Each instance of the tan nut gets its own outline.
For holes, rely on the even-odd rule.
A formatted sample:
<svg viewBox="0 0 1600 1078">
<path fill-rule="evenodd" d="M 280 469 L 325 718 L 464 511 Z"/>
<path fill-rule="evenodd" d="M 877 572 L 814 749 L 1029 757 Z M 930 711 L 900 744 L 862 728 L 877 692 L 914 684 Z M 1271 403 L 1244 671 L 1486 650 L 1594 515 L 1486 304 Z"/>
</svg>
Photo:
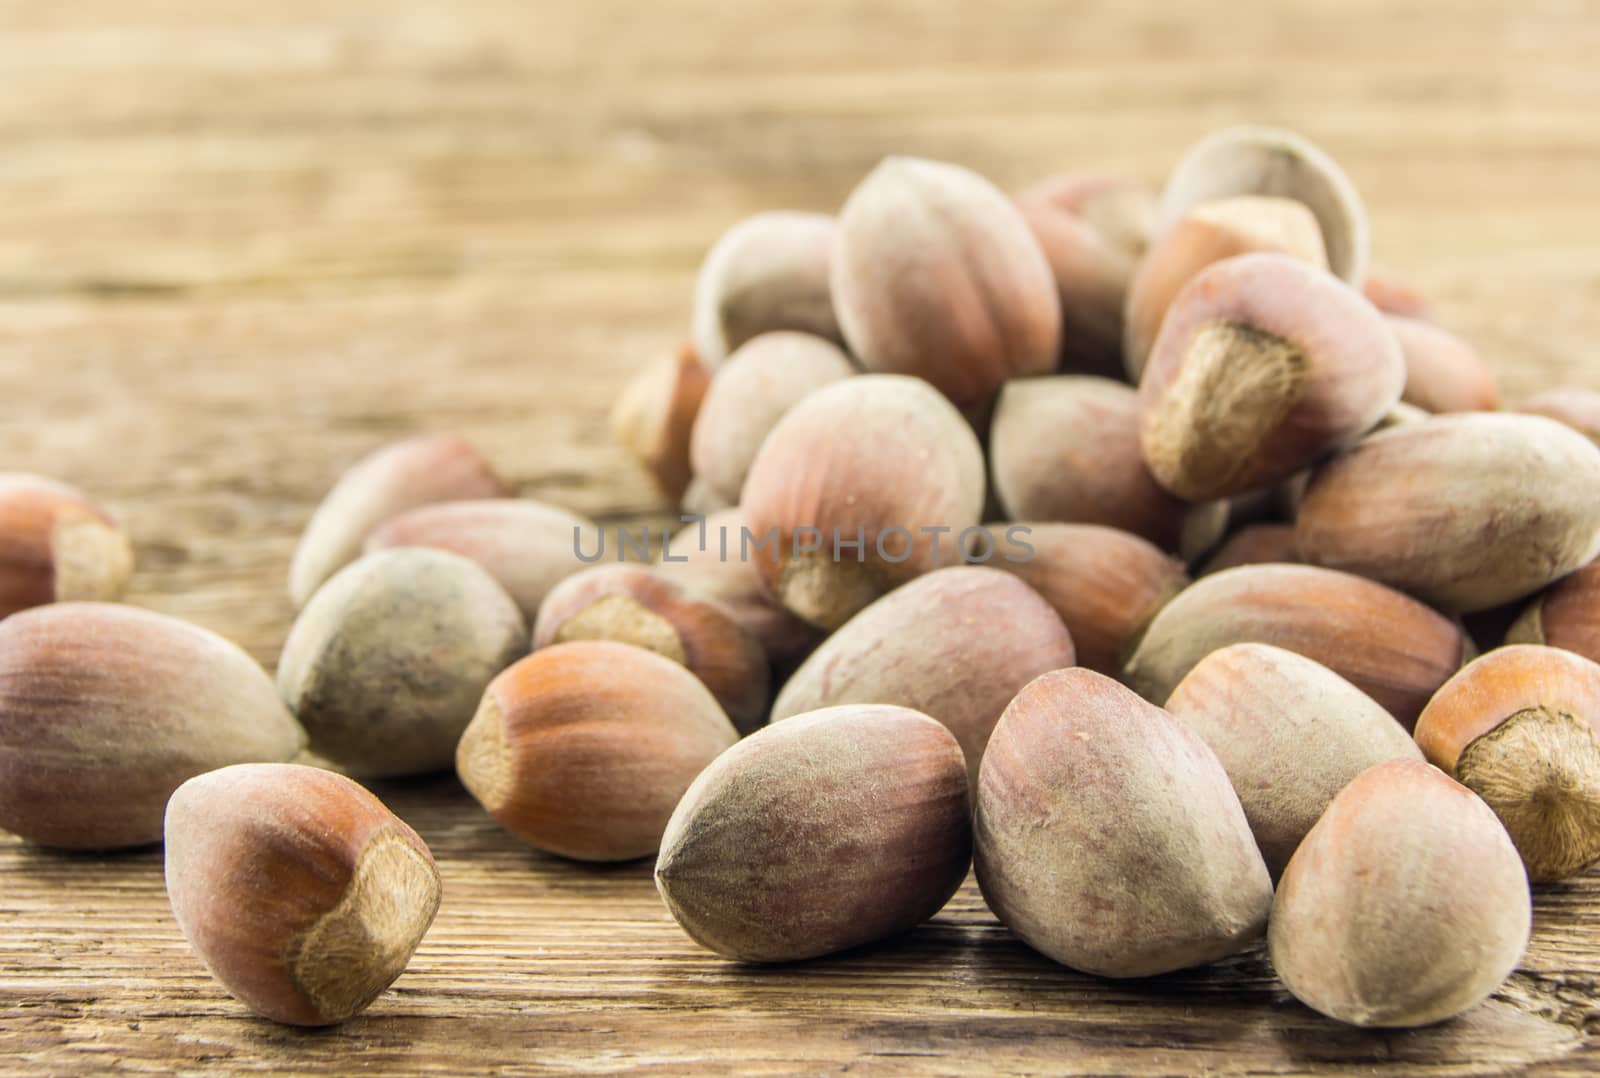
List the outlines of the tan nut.
<svg viewBox="0 0 1600 1078">
<path fill-rule="evenodd" d="M 1228 569 L 1246 565 L 1269 564 L 1293 564 L 1302 562 L 1294 538 L 1294 524 L 1261 523 L 1248 525 L 1233 534 L 1217 548 L 1197 575 L 1206 576 Z"/>
<path fill-rule="evenodd" d="M 640 462 L 663 495 L 676 504 L 684 495 L 692 477 L 690 449 L 693 426 L 711 377 L 691 346 L 685 344 L 645 364 L 625 385 L 610 414 L 612 436 Z"/>
<path fill-rule="evenodd" d="M 116 600 L 121 597 L 133 570 L 133 553 L 128 538 L 106 511 L 70 486 L 41 477 L 18 473 L 0 473 L 0 618 L 30 607 L 58 601 Z"/>
</svg>

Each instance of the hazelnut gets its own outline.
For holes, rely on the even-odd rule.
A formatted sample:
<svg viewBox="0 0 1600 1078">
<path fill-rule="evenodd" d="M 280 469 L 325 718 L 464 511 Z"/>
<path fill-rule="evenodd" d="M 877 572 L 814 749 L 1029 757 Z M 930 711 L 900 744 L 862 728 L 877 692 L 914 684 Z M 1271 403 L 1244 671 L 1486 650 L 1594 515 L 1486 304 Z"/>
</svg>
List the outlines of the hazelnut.
<svg viewBox="0 0 1600 1078">
<path fill-rule="evenodd" d="M 1073 638 L 1049 604 L 1020 578 L 984 566 L 954 566 L 922 576 L 869 605 L 822 643 L 789 679 L 774 703 L 773 722 L 834 705 L 880 703 L 908 707 L 932 716 L 950 729 L 962 747 L 973 779 L 994 723 L 1017 692 L 1039 674 L 1074 664 Z"/>
<path fill-rule="evenodd" d="M 1491 811 L 1468 790 L 1421 761 L 1395 759 L 1370 768 L 1340 792 L 1295 853 L 1281 879 L 1271 914 L 1268 946 L 1275 969 L 1296 998 L 1324 1015 L 1355 1025 L 1396 1028 L 1425 1025 L 1457 1015 L 1487 998 L 1513 970 L 1528 942 L 1531 920 L 1530 889 L 1513 845 Z"/>
<path fill-rule="evenodd" d="M 1166 710 L 1193 728 L 1219 758 L 1236 792 L 1270 872 L 1276 877 L 1336 794 L 1367 768 L 1393 758 L 1423 759 L 1417 745 L 1394 717 L 1348 681 L 1318 663 L 1278 647 L 1245 642 L 1219 649 L 1200 661 L 1177 686 L 1166 703 Z"/>
<path fill-rule="evenodd" d="M 681 512 L 687 516 L 699 516 L 703 517 L 737 508 L 736 503 L 729 501 L 702 479 L 696 476 L 690 480 L 679 503 Z"/>
<path fill-rule="evenodd" d="M 704 683 L 742 734 L 764 724 L 769 696 L 768 660 L 757 639 L 730 610 L 714 599 L 695 596 L 675 582 L 650 568 L 626 565 L 596 566 L 570 577 L 555 588 L 540 609 L 533 631 L 533 648 L 584 640 L 609 640 L 648 649 L 686 667 Z"/>
<path fill-rule="evenodd" d="M 295 550 L 289 576 L 289 594 L 296 608 L 303 606 L 313 594 L 335 572 L 359 556 L 365 539 L 378 525 L 410 509 L 438 502 L 504 497 L 512 492 L 469 443 L 452 435 L 424 435 L 389 444 L 357 462 L 341 478 L 314 512 Z"/>
<path fill-rule="evenodd" d="M 1384 314 L 1404 318 L 1426 320 L 1431 317 L 1431 305 L 1424 296 L 1386 267 L 1370 266 L 1361 284 L 1362 294 Z"/>
<path fill-rule="evenodd" d="M 236 997 L 262 1016 L 287 1024 L 319 1026 L 342 1022 L 363 1010 L 402 973 L 439 907 L 441 883 L 428 847 L 420 837 L 369 792 L 348 778 L 315 768 L 285 764 L 241 764 L 188 779 L 173 795 L 165 815 L 166 890 L 181 931 L 212 974 Z"/>
<path fill-rule="evenodd" d="M 66 602 L 34 608 L 0 620 L 0 827 L 43 845 L 88 849 L 131 847 L 160 841 L 166 799 L 186 778 L 236 762 L 289 760 L 301 751 L 306 737 L 279 700 L 268 675 L 243 650 L 202 628 L 152 612 L 114 604 Z"/>
<path fill-rule="evenodd" d="M 695 287 L 693 321 L 693 345 L 703 363 L 713 370 L 747 341 L 763 333 L 792 329 L 842 343 L 830 292 L 829 278 L 837 227 L 831 215 L 789 211 L 770 211 L 753 215 L 730 228 L 711 249 L 701 267 Z"/>
<path fill-rule="evenodd" d="M 1207 561 L 1198 575 L 1205 576 L 1227 569 L 1245 565 L 1268 564 L 1293 564 L 1302 562 L 1294 538 L 1294 524 L 1259 523 L 1249 525 L 1234 533 L 1220 545 Z"/>
<path fill-rule="evenodd" d="M 1156 616 L 1123 672 L 1128 684 L 1151 702 L 1164 702 L 1184 676 L 1206 655 L 1229 644 L 1251 642 L 1274 644 L 1321 663 L 1376 700 L 1410 730 L 1427 700 L 1461 665 L 1470 646 L 1460 627 L 1424 604 L 1380 584 L 1347 573 L 1301 565 L 1255 565 L 1229 569 L 1202 578 L 1172 600 Z"/>
<path fill-rule="evenodd" d="M 74 488 L 42 477 L 17 473 L 0 473 L 0 619 L 23 609 L 57 601 L 114 600 L 121 598 L 133 568 L 133 551 L 126 535 L 103 509 Z"/>
<path fill-rule="evenodd" d="M 1139 265 L 1128 290 L 1123 351 L 1127 373 L 1138 381 L 1167 311 L 1184 286 L 1207 266 L 1246 253 L 1275 252 L 1296 258 L 1322 270 L 1328 267 L 1319 222 L 1304 204 L 1293 199 L 1246 195 L 1199 204 L 1187 210 L 1168 231 L 1158 237 Z"/>
<path fill-rule="evenodd" d="M 1523 413 L 1543 416 L 1563 423 L 1583 434 L 1591 440 L 1600 443 L 1600 393 L 1589 389 L 1568 386 L 1549 389 L 1524 400 L 1517 411 Z"/>
<path fill-rule="evenodd" d="M 1482 797 L 1504 823 L 1533 881 L 1555 881 L 1579 874 L 1600 859 L 1600 665 L 1562 649 L 1532 645 L 1514 645 L 1494 650 L 1467 665 L 1439 690 L 1417 720 L 1416 741 L 1429 761 Z"/>
<path fill-rule="evenodd" d="M 1117 675 L 1158 611 L 1190 583 L 1183 565 L 1138 536 L 1103 526 L 1042 523 L 1021 525 L 992 525 L 988 527 L 997 554 L 986 564 L 1017 576 L 1031 587 L 1056 611 L 1071 635 L 1078 664 L 1108 675 Z"/>
<path fill-rule="evenodd" d="M 1395 337 L 1371 303 L 1324 272 L 1283 254 L 1248 254 L 1213 264 L 1191 280 L 1170 306 L 1141 381 L 1141 438 L 1146 460 L 1158 483 L 1189 501 L 1223 497 L 1274 484 L 1369 430 L 1399 400 L 1406 369 Z"/>
<path fill-rule="evenodd" d="M 1405 360 L 1407 374 L 1402 400 L 1431 413 L 1496 410 L 1500 403 L 1498 386 L 1492 371 L 1474 349 L 1463 340 L 1428 322 L 1413 318 L 1385 316 L 1400 346 Z"/>
<path fill-rule="evenodd" d="M 1061 311 L 1051 267 L 1018 207 L 987 180 L 960 166 L 902 157 L 886 158 L 850 195 L 838 221 L 840 229 L 832 271 L 832 294 L 844 337 L 867 371 L 923 377 L 963 410 L 981 407 L 1008 378 L 1048 372 L 1056 367 L 1061 339 Z"/>
<path fill-rule="evenodd" d="M 1099 377 L 1068 375 L 1011 380 L 1000 391 L 989 439 L 993 485 L 1005 517 L 1015 521 L 1101 524 L 1132 532 L 1169 551 L 1181 551 L 1186 555 L 1213 545 L 1226 527 L 1229 509 L 1223 500 L 1193 506 L 1160 487 L 1144 462 L 1139 437 L 1139 402 L 1137 392 L 1129 386 Z"/>
<path fill-rule="evenodd" d="M 903 707 L 867 705 L 825 708 L 764 729 L 722 754 L 694 781 L 668 822 L 655 871 L 656 885 L 671 914 L 693 939 L 719 954 L 742 961 L 783 962 L 829 954 L 909 930 L 937 913 L 965 879 L 971 854 L 970 804 L 961 751 L 949 731 L 928 717 Z"/>
<path fill-rule="evenodd" d="M 759 335 L 738 348 L 718 371 L 707 390 L 694 424 L 689 453 L 694 474 L 724 505 L 737 505 L 749 468 L 767 434 L 788 409 L 811 391 L 854 374 L 856 370 L 841 349 L 819 337 L 795 332 L 776 332 Z"/>
<path fill-rule="evenodd" d="M 1600 489 L 1600 448 L 1567 427 L 1545 418 L 1507 414 L 1472 413 L 1440 416 L 1373 435 L 1316 471 L 1297 516 L 1296 540 L 1307 562 L 1367 575 L 1455 612 L 1479 611 L 1526 596 L 1600 556 L 1600 498 L 1572 494 Z"/>
<path fill-rule="evenodd" d="M 692 429 L 711 377 L 688 343 L 647 363 L 626 384 L 611 410 L 610 421 L 613 438 L 641 463 L 664 496 L 676 503 L 684 496 L 692 477 L 690 454 Z"/>
<path fill-rule="evenodd" d="M 1109 977 L 1148 976 L 1218 959 L 1241 949 L 1263 932 L 1272 898 L 1272 885 L 1240 804 L 1218 759 L 1192 730 L 1105 676 L 1076 667 L 1043 675 L 1022 690 L 998 723 L 981 767 L 974 824 L 977 879 L 988 904 L 1003 923 L 1031 947 L 1074 969 Z"/>
<path fill-rule="evenodd" d="M 739 736 L 704 684 L 681 665 L 642 648 L 606 641 L 586 641 L 545 647 L 511 666 L 491 683 L 457 750 L 457 769 L 464 786 L 506 830 L 541 850 L 584 861 L 628 861 L 655 853 L 672 810 L 698 774 Z"/>
<path fill-rule="evenodd" d="M 1509 626 L 1504 638 L 1506 643 L 1547 645 L 1576 653 L 1600 663 L 1600 561 L 1591 563 L 1558 581 L 1533 600 Z"/>
<path fill-rule="evenodd" d="M 751 550 L 766 588 L 786 608 L 817 627 L 835 629 L 873 599 L 921 573 L 959 558 L 963 532 L 977 526 L 984 499 L 983 453 L 970 427 L 950 403 L 920 379 L 894 375 L 862 375 L 833 383 L 806 396 L 781 419 L 761 447 L 746 482 L 741 511 L 759 549 Z"/>
<path fill-rule="evenodd" d="M 446 502 L 409 511 L 382 524 L 368 536 L 364 547 L 367 553 L 398 547 L 427 547 L 462 555 L 482 567 L 500 584 L 530 622 L 536 616 L 540 603 L 554 586 L 584 566 L 577 553 L 582 534 L 595 532 L 597 526 L 590 520 L 551 505 L 527 499 L 504 498 L 483 500 Z"/>
<path fill-rule="evenodd" d="M 527 650 L 527 627 L 516 605 L 485 569 L 459 555 L 423 548 L 399 548 L 369 554 L 338 573 L 308 601 L 288 635 L 278 667 L 277 684 L 283 700 L 308 731 L 312 750 L 360 776 L 392 776 L 422 773 L 450 767 L 456 746 L 489 680 Z"/>
<path fill-rule="evenodd" d="M 1190 149 L 1174 169 L 1161 196 L 1156 221 L 1157 236 L 1171 228 L 1191 207 L 1239 195 L 1261 195 L 1293 199 L 1305 204 L 1318 219 L 1331 271 L 1347 282 L 1356 283 L 1365 279 L 1370 247 L 1369 225 L 1361 199 L 1346 175 L 1332 158 L 1304 137 L 1287 130 L 1255 126 L 1239 126 L 1215 132 Z"/>
</svg>

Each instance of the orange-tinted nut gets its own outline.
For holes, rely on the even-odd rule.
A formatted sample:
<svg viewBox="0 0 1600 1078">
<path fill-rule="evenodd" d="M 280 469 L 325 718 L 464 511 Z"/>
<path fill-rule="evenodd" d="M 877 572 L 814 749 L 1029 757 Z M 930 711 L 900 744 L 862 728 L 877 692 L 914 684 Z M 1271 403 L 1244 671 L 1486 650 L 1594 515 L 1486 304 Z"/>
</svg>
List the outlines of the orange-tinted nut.
<svg viewBox="0 0 1600 1078">
<path fill-rule="evenodd" d="M 1547 645 L 1576 653 L 1600 663 L 1600 562 L 1593 562 L 1557 582 L 1533 600 L 1509 628 L 1505 638 L 1506 643 Z"/>
<path fill-rule="evenodd" d="M 646 364 L 626 384 L 614 404 L 609 420 L 614 438 L 642 464 L 664 496 L 675 502 L 683 497 L 692 477 L 690 450 L 693 426 L 711 377 L 691 346 L 684 344 Z"/>
<path fill-rule="evenodd" d="M 120 599 L 133 569 L 133 551 L 126 535 L 106 512 L 76 489 L 46 478 L 17 473 L 0 473 L 0 618 L 27 608 L 57 601 Z"/>
<path fill-rule="evenodd" d="M 1182 498 L 1197 500 L 1229 496 L 1276 483 L 1369 430 L 1399 400 L 1406 370 L 1397 341 L 1379 313 L 1358 293 L 1316 268 L 1282 254 L 1249 254 L 1216 263 L 1193 278 L 1170 307 L 1140 385 L 1142 443 L 1146 461 L 1158 482 Z"/>
<path fill-rule="evenodd" d="M 656 852 L 670 813 L 698 774 L 720 753 L 738 740 L 738 734 L 708 689 L 683 666 L 644 649 L 606 641 L 588 641 L 545 647 L 507 669 L 491 684 L 457 751 L 457 769 L 464 785 L 506 830 L 539 849 L 584 861 L 630 861 Z"/>
<path fill-rule="evenodd" d="M 607 640 L 648 649 L 686 667 L 707 686 L 740 732 L 747 733 L 765 723 L 769 689 L 768 660 L 758 640 L 730 610 L 714 599 L 698 597 L 651 568 L 623 565 L 592 567 L 565 580 L 552 591 L 541 608 L 533 629 L 533 648 L 584 640 Z"/>
<path fill-rule="evenodd" d="M 1415 737 L 1429 761 L 1477 793 L 1501 817 L 1534 881 L 1557 881 L 1580 873 L 1600 859 L 1600 665 L 1561 649 L 1531 645 L 1514 645 L 1494 650 L 1468 664 L 1437 693 L 1419 717 Z"/>
<path fill-rule="evenodd" d="M 792 961 L 832 953 L 909 930 L 937 913 L 964 880 L 971 860 L 970 803 L 961 750 L 949 732 L 929 717 L 899 706 L 828 707 L 762 730 L 721 755 L 695 780 L 667 825 L 655 871 L 656 886 L 673 916 L 694 940 L 728 958 L 759 962 Z"/>
<path fill-rule="evenodd" d="M 1271 914 L 1269 948 L 1274 967 L 1291 992 L 1306 1005 L 1330 1017 L 1359 1026 L 1410 1027 L 1441 1021 L 1471 1008 L 1489 996 L 1514 969 L 1528 942 L 1532 911 L 1527 881 L 1514 847 L 1492 812 L 1471 792 L 1420 760 L 1392 760 L 1369 769 L 1340 792 L 1292 858 L 1281 880 Z"/>
<path fill-rule="evenodd" d="M 1236 952 L 1262 933 L 1272 899 L 1272 885 L 1238 799 L 1215 755 L 1192 730 L 1103 675 L 1076 668 L 1043 675 L 1024 689 L 1007 709 L 993 735 L 980 773 L 974 829 L 977 878 L 991 910 L 1024 942 L 1066 966 L 1108 977 L 1148 976 L 1214 960 Z"/>
<path fill-rule="evenodd" d="M 1600 392 L 1583 388 L 1567 386 L 1547 390 L 1525 400 L 1517 410 L 1524 413 L 1544 416 L 1562 422 L 1583 434 L 1591 440 L 1600 443 Z"/>
<path fill-rule="evenodd" d="M 1051 268 L 1019 208 L 987 180 L 959 166 L 903 157 L 886 158 L 851 194 L 839 218 L 840 231 L 832 271 L 832 297 L 847 343 L 868 371 L 923 377 L 962 409 L 980 408 L 1009 377 L 1050 372 L 1058 361 L 1062 315 Z"/>
<path fill-rule="evenodd" d="M 1498 385 L 1493 373 L 1475 350 L 1463 340 L 1428 322 L 1413 318 L 1388 316 L 1387 321 L 1401 347 L 1407 371 L 1403 400 L 1430 413 L 1496 410 L 1500 404 Z"/>
<path fill-rule="evenodd" d="M 404 970 L 433 919 L 440 901 L 441 881 L 426 843 L 369 792 L 345 777 L 315 768 L 283 764 L 244 764 L 209 772 L 185 782 L 172 796 L 164 822 L 167 895 L 180 928 L 207 968 L 232 994 L 261 1015 L 286 1024 L 317 1026 L 339 1023 L 367 1008 Z"/>
<path fill-rule="evenodd" d="M 1405 318 L 1426 320 L 1431 317 L 1431 305 L 1425 297 L 1397 275 L 1385 267 L 1370 266 L 1361 285 L 1364 296 L 1385 314 Z"/>
<path fill-rule="evenodd" d="M 1302 562 L 1294 537 L 1294 524 L 1261 523 L 1248 525 L 1231 535 L 1206 562 L 1198 575 L 1204 576 L 1245 565 L 1272 564 L 1294 564 Z"/>
</svg>

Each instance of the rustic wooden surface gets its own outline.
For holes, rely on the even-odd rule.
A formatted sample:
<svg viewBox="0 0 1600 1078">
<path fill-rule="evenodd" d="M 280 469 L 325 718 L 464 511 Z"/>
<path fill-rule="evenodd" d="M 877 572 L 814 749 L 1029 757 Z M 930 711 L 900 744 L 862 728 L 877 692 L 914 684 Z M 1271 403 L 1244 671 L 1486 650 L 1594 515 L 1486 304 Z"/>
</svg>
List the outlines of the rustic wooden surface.
<svg viewBox="0 0 1600 1078">
<path fill-rule="evenodd" d="M 48 472 L 101 494 L 136 534 L 141 564 L 131 599 L 223 631 L 270 665 L 291 619 L 282 584 L 293 539 L 318 496 L 353 457 L 405 431 L 453 428 L 474 437 L 526 492 L 615 521 L 662 508 L 604 432 L 606 402 L 631 366 L 683 330 L 695 263 L 721 228 L 758 207 L 831 208 L 883 152 L 959 159 L 1014 187 L 1060 167 L 1102 167 L 1157 181 L 1178 151 L 1212 127 L 1247 119 L 1297 125 L 1339 155 L 1370 201 L 1379 256 L 1438 299 L 1441 316 L 1487 352 L 1513 396 L 1552 380 L 1600 383 L 1600 16 L 1588 0 L 1421 3 L 1319 0 L 1299 5 L 1046 4 L 620 3 L 146 0 L 0 1 L 0 468 Z M 167 914 L 158 853 L 64 857 L 0 838 L 0 1072 L 540 1070 L 1196 1073 L 1585 1071 L 1600 1062 L 1600 880 L 1542 890 L 1527 961 L 1493 1000 L 1460 1020 L 1415 1033 L 1360 1033 L 1321 1020 L 1285 996 L 1258 950 L 1218 967 L 1134 984 L 1103 984 L 1056 967 L 1007 938 L 969 884 L 943 915 L 905 940 L 794 968 L 745 970 L 701 953 L 676 930 L 655 897 L 646 866 L 588 869 L 533 854 L 498 832 L 449 778 L 379 788 L 434 847 L 446 880 L 445 905 L 408 973 L 364 1016 L 330 1032 L 296 1032 L 251 1017 L 201 971 Z"/>
</svg>

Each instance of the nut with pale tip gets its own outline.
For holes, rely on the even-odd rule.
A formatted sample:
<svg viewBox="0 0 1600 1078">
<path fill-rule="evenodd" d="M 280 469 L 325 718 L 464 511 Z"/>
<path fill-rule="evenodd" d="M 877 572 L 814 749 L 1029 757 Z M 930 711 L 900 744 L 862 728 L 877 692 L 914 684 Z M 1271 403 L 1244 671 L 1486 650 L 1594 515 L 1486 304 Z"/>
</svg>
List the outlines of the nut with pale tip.
<svg viewBox="0 0 1600 1078">
<path fill-rule="evenodd" d="M 58 601 L 114 601 L 122 597 L 133 568 L 133 550 L 125 533 L 104 509 L 75 488 L 47 478 L 21 473 L 0 473 L 0 618 L 30 607 Z"/>
<path fill-rule="evenodd" d="M 612 435 L 642 465 L 659 491 L 674 504 L 682 500 L 693 477 L 690 453 L 693 426 L 710 381 L 710 374 L 690 344 L 686 343 L 645 363 L 626 383 L 614 403 L 609 418 Z"/>
</svg>

